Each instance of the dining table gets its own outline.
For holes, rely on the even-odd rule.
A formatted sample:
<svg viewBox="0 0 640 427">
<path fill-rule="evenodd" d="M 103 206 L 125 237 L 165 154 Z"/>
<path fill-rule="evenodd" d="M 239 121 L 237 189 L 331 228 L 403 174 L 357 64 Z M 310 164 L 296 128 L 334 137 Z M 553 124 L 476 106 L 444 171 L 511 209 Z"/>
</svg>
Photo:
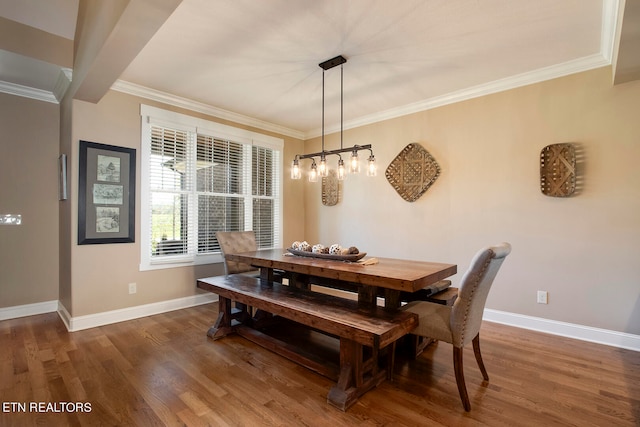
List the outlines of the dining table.
<svg viewBox="0 0 640 427">
<path fill-rule="evenodd" d="M 227 260 L 251 266 L 259 271 L 259 278 L 252 275 L 233 275 L 199 279 L 197 287 L 220 294 L 218 320 L 209 330 L 207 335 L 215 340 L 234 332 L 255 343 L 335 381 L 327 396 L 327 403 L 345 411 L 361 396 L 384 380 L 392 380 L 396 342 L 406 337 L 417 326 L 418 319 L 411 313 L 400 310 L 403 301 L 409 301 L 424 288 L 456 274 L 458 266 L 448 263 L 380 257 L 367 257 L 363 253 L 352 256 L 323 256 L 310 253 L 295 252 L 286 248 L 277 248 L 225 254 Z M 409 350 L 416 355 L 417 342 L 410 340 Z M 236 302 L 235 312 L 231 305 L 231 300 Z"/>
<path fill-rule="evenodd" d="M 228 260 L 248 264 L 260 270 L 260 278 L 271 283 L 279 273 L 288 279 L 290 286 L 309 289 L 311 284 L 352 291 L 357 293 L 359 303 L 365 305 L 375 305 L 379 297 L 384 298 L 384 307 L 397 310 L 401 305 L 403 296 L 413 293 L 447 278 L 457 273 L 457 266 L 453 264 L 437 262 L 381 257 L 365 257 L 355 262 L 340 260 L 340 257 L 329 257 L 315 256 L 311 253 L 307 256 L 294 255 L 286 248 L 274 248 L 225 255 Z"/>
</svg>

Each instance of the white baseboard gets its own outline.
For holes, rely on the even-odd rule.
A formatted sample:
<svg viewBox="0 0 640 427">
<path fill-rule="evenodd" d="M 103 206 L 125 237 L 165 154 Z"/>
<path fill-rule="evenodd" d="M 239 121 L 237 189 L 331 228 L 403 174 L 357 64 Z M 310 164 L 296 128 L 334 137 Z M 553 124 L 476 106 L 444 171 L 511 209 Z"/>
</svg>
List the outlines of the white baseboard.
<svg viewBox="0 0 640 427">
<path fill-rule="evenodd" d="M 70 331 L 71 317 L 66 308 L 59 300 L 58 302 L 57 311 L 59 316 L 65 325 L 67 330 Z"/>
<path fill-rule="evenodd" d="M 0 308 L 0 321 L 5 320 L 29 316 L 53 312 L 55 312 L 58 306 L 58 301 L 56 300 L 43 302 L 3 308 Z"/>
<path fill-rule="evenodd" d="M 563 322 L 489 309 L 484 310 L 483 320 L 560 336 L 637 351 L 640 351 L 640 335 L 631 334 Z"/>
<path fill-rule="evenodd" d="M 217 301 L 219 297 L 215 294 L 207 293 L 177 299 L 137 306 L 82 316 L 71 317 L 65 307 L 61 304 L 57 306 L 59 315 L 66 326 L 68 331 L 73 332 L 114 323 L 125 321 L 181 309 L 209 303 Z"/>
<path fill-rule="evenodd" d="M 50 301 L 19 306 L 0 308 L 0 321 L 16 318 L 53 312 L 57 311 L 67 329 L 71 332 L 143 317 L 218 301 L 218 295 L 207 293 L 177 299 L 77 317 L 71 317 L 65 307 L 58 301 Z M 632 350 L 640 352 L 640 335 L 631 334 L 529 316 L 490 309 L 485 309 L 483 319 L 492 322 L 590 342 Z"/>
</svg>

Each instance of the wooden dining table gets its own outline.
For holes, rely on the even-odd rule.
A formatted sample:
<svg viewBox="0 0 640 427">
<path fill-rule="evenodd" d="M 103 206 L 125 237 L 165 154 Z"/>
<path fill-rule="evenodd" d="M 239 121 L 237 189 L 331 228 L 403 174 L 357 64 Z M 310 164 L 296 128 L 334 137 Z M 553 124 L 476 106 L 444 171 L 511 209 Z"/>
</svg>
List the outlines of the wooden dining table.
<svg viewBox="0 0 640 427">
<path fill-rule="evenodd" d="M 228 260 L 252 265 L 260 270 L 260 278 L 272 282 L 278 271 L 283 272 L 289 279 L 289 285 L 301 288 L 308 288 L 312 284 L 354 291 L 358 293 L 358 301 L 362 304 L 375 305 L 378 297 L 383 297 L 386 308 L 400 308 L 403 293 L 413 293 L 457 273 L 456 264 L 379 257 L 375 257 L 376 262 L 372 264 L 362 263 L 373 257 L 366 257 L 358 262 L 348 262 L 330 259 L 293 255 L 283 248 L 278 249 L 268 249 L 225 255 Z"/>
<path fill-rule="evenodd" d="M 407 335 L 417 324 L 417 316 L 399 309 L 403 301 L 413 293 L 456 274 L 457 265 L 437 262 L 365 257 L 359 262 L 295 255 L 284 248 L 252 251 L 225 255 L 227 260 L 250 265 L 260 270 L 260 278 L 235 275 L 198 279 L 198 288 L 219 293 L 219 312 L 217 322 L 207 332 L 214 341 L 234 332 L 305 367 L 336 381 L 326 397 L 328 403 L 344 411 L 362 395 L 376 386 L 385 379 L 392 380 L 396 342 Z M 348 294 L 332 293 L 335 289 L 352 291 Z M 384 298 L 384 308 L 378 305 L 379 298 Z M 236 301 L 235 312 L 230 306 L 232 300 Z M 281 285 L 285 277 L 288 281 L 288 286 Z"/>
</svg>

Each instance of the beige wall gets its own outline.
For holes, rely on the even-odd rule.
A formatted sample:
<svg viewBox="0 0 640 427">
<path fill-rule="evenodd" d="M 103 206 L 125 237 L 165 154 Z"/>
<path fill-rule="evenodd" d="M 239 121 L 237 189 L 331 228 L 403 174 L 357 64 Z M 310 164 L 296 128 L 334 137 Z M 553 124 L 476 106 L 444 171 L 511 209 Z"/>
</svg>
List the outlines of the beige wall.
<svg viewBox="0 0 640 427">
<path fill-rule="evenodd" d="M 74 317 L 190 296 L 198 293 L 195 284 L 197 278 L 223 274 L 222 264 L 146 271 L 139 271 L 140 257 L 140 177 L 138 172 L 136 191 L 136 242 L 131 244 L 77 245 L 77 197 L 72 197 L 71 216 L 71 308 L 64 305 Z M 111 91 L 97 104 L 73 100 L 71 145 L 72 153 L 72 186 L 75 192 L 78 187 L 78 160 L 79 140 L 83 140 L 138 149 L 137 170 L 140 171 L 140 104 L 144 103 L 170 109 L 172 108 L 118 92 Z M 302 189 L 297 190 L 286 181 L 284 191 L 284 216 L 285 224 L 284 239 L 289 240 L 303 229 L 303 217 L 295 214 L 287 200 L 302 200 L 302 194 L 296 194 Z M 302 142 L 285 137 L 285 157 L 292 156 L 294 152 L 302 150 Z M 137 283 L 137 294 L 129 295 L 127 285 L 132 282 Z M 183 113 L 216 121 L 216 119 L 188 111 L 178 110 Z"/>
<path fill-rule="evenodd" d="M 72 203 L 77 193 L 77 182 L 73 178 L 77 173 L 77 167 L 73 168 L 77 160 L 77 153 L 73 152 L 71 139 L 72 125 L 71 116 L 73 101 L 67 96 L 60 105 L 60 128 L 59 147 L 60 153 L 67 155 L 68 175 L 68 200 L 59 204 L 59 301 L 70 314 L 73 310 L 71 282 L 71 249 L 74 244 L 72 240 L 72 208 L 77 209 L 77 204 Z"/>
<path fill-rule="evenodd" d="M 320 184 L 298 182 L 306 188 L 305 238 L 311 243 L 354 245 L 373 255 L 458 263 L 457 284 L 472 256 L 480 247 L 508 240 L 514 247 L 495 283 L 487 303 L 488 308 L 640 335 L 640 119 L 640 81 L 612 87 L 610 67 L 596 70 L 475 99 L 347 131 L 344 145 L 372 143 L 379 166 L 378 177 L 350 176 L 343 184 L 344 200 L 334 208 L 321 205 Z M 579 195 L 569 198 L 553 198 L 542 195 L 539 188 L 539 153 L 545 145 L 564 142 L 576 142 L 584 153 L 584 188 Z M 417 202 L 409 203 L 400 198 L 384 177 L 384 170 L 402 148 L 413 141 L 422 144 L 439 162 L 442 172 L 435 184 Z M 536 290 L 549 291 L 549 305 L 536 304 Z M 339 146 L 336 135 L 324 139 L 327 150 Z M 307 152 L 318 151 L 320 142 L 316 139 L 308 143 Z"/>
<path fill-rule="evenodd" d="M 640 215 L 640 171 L 636 164 L 640 154 L 640 120 L 640 81 L 612 87 L 608 67 L 345 131 L 345 145 L 373 143 L 380 168 L 378 177 L 350 176 L 343 186 L 344 198 L 336 207 L 324 207 L 320 200 L 320 185 L 288 179 L 289 165 L 295 153 L 317 151 L 318 139 L 306 143 L 285 136 L 284 243 L 300 239 L 357 246 L 373 255 L 454 262 L 459 265 L 457 283 L 477 248 L 506 239 L 515 246 L 489 297 L 488 308 L 640 335 Z M 195 278 L 223 272 L 220 265 L 138 272 L 140 220 L 136 214 L 136 243 L 77 246 L 77 152 L 80 139 L 140 149 L 140 103 L 158 104 L 113 91 L 97 104 L 74 101 L 56 105 L 0 93 L 3 154 L 0 158 L 0 213 L 22 213 L 24 224 L 18 227 L 0 226 L 0 308 L 59 299 L 74 317 L 187 296 L 195 293 Z M 574 141 L 584 151 L 584 187 L 579 195 L 565 199 L 550 198 L 540 194 L 538 155 L 546 144 Z M 418 201 L 409 204 L 399 197 L 384 178 L 384 168 L 407 143 L 419 142 L 434 155 L 443 170 L 439 179 Z M 57 159 L 59 151 L 69 154 L 70 201 L 57 202 Z M 549 305 L 535 304 L 536 290 L 549 290 Z M 129 296 L 126 284 L 136 281 L 139 293 Z M 326 138 L 327 149 L 338 145 L 335 134 Z M 58 123 L 60 113 L 64 116 L 61 129 Z M 204 115 L 176 110 L 199 117 Z M 138 175 L 137 206 L 140 192 Z"/>
<path fill-rule="evenodd" d="M 59 114 L 57 105 L 50 103 L 0 93 L 0 128 L 2 132 L 0 139 L 0 214 L 22 214 L 22 226 L 0 226 L 0 308 L 49 301 L 58 299 L 58 162 Z"/>
</svg>

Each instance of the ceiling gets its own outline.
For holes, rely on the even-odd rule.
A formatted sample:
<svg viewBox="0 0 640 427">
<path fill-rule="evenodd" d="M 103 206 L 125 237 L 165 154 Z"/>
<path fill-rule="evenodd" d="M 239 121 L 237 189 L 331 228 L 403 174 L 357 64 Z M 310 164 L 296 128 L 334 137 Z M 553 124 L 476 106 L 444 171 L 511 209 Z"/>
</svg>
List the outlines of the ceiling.
<svg viewBox="0 0 640 427">
<path fill-rule="evenodd" d="M 619 23 L 618 0 L 405 0 L 394 2 L 386 0 L 233 0 L 184 0 L 123 71 L 113 89 L 142 91 L 207 106 L 264 124 L 272 124 L 285 129 L 284 133 L 304 138 L 319 135 L 322 123 L 322 70 L 317 64 L 338 55 L 344 55 L 344 123 L 347 128 L 610 64 L 614 54 Z M 74 37 L 79 0 L 0 0 L 0 17 L 70 39 Z M 0 41 L 0 81 L 50 91 L 60 67 L 4 50 Z M 340 72 L 339 67 L 325 71 L 325 119 L 327 133 L 338 128 L 340 121 Z"/>
</svg>

